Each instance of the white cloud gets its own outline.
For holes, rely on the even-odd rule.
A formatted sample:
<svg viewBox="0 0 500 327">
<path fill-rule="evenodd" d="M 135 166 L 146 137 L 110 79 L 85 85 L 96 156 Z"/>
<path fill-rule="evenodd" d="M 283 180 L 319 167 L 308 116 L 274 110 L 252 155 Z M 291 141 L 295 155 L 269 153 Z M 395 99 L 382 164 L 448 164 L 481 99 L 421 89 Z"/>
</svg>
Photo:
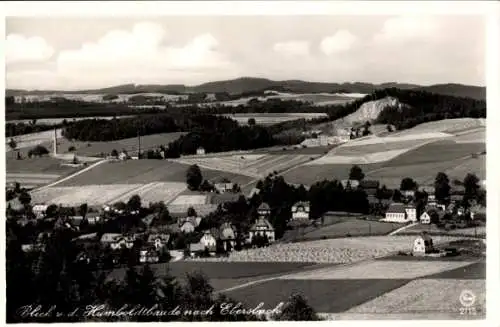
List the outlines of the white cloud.
<svg viewBox="0 0 500 327">
<path fill-rule="evenodd" d="M 374 41 L 376 42 L 393 41 L 406 40 L 413 38 L 432 36 L 435 32 L 437 24 L 430 16 L 397 16 L 389 19 L 385 21 L 381 31 L 374 36 Z"/>
<path fill-rule="evenodd" d="M 54 54 L 54 50 L 46 41 L 46 40 L 40 37 L 25 37 L 24 35 L 16 34 L 11 34 L 7 36 L 5 46 L 5 54 L 6 64 L 25 62 L 38 62 L 48 60 Z"/>
<path fill-rule="evenodd" d="M 305 56 L 309 55 L 309 42 L 305 41 L 289 41 L 287 42 L 281 42 L 274 44 L 273 49 L 274 51 L 285 55 L 294 56 Z"/>
<path fill-rule="evenodd" d="M 216 68 L 221 71 L 228 70 L 234 65 L 218 49 L 219 42 L 209 33 L 198 35 L 182 46 L 164 45 L 167 33 L 161 26 L 150 23 L 140 23 L 135 25 L 131 31 L 115 30 L 109 32 L 96 42 L 84 44 L 80 49 L 62 51 L 57 58 L 57 72 L 59 76 L 71 79 L 85 79 L 90 86 L 93 82 L 101 85 L 105 83 L 113 84 L 154 80 L 159 83 L 168 83 L 174 78 L 198 76 Z"/>
<path fill-rule="evenodd" d="M 320 49 L 324 54 L 329 55 L 340 52 L 344 52 L 350 50 L 357 41 L 357 37 L 348 31 L 346 30 L 339 30 L 332 36 L 324 37 L 320 44 Z"/>
</svg>

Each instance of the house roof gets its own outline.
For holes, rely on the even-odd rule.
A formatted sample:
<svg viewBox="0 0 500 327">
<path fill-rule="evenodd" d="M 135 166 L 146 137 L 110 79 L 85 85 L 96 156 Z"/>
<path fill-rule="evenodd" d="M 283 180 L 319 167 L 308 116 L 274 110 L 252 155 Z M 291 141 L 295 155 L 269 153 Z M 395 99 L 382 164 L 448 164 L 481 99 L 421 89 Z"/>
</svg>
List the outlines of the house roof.
<svg viewBox="0 0 500 327">
<path fill-rule="evenodd" d="M 359 186 L 362 188 L 367 189 L 376 189 L 380 186 L 380 182 L 376 180 L 362 180 L 359 182 Z"/>
<path fill-rule="evenodd" d="M 270 206 L 266 203 L 264 202 L 258 207 L 258 211 L 265 210 L 270 210 Z"/>
<path fill-rule="evenodd" d="M 255 230 L 255 229 L 264 227 L 265 228 L 269 230 L 274 230 L 274 228 L 270 222 L 267 219 L 263 218 L 259 218 L 254 224 L 251 228 L 251 230 Z"/>
<path fill-rule="evenodd" d="M 344 188 L 346 188 L 349 183 L 350 187 L 355 188 L 359 186 L 360 182 L 357 180 L 342 180 L 341 183 Z"/>
<path fill-rule="evenodd" d="M 101 236 L 101 240 L 99 240 L 103 243 L 109 243 L 113 242 L 122 236 L 121 234 L 117 233 L 105 233 Z"/>
<path fill-rule="evenodd" d="M 227 223 L 223 223 L 220 228 L 220 239 L 222 240 L 233 239 L 234 236 L 235 238 L 236 231 L 234 227 L 229 223 L 225 222 Z"/>
<path fill-rule="evenodd" d="M 388 213 L 406 213 L 406 206 L 402 203 L 394 203 L 390 204 L 388 210 L 385 212 Z"/>
<path fill-rule="evenodd" d="M 195 252 L 199 251 L 203 251 L 205 248 L 205 246 L 203 244 L 199 243 L 191 243 L 189 246 L 190 251 Z"/>
<path fill-rule="evenodd" d="M 147 242 L 151 243 L 157 241 L 155 240 L 159 239 L 163 242 L 167 243 L 169 241 L 170 237 L 170 235 L 168 234 L 159 233 L 155 234 L 150 234 L 148 237 Z"/>
</svg>

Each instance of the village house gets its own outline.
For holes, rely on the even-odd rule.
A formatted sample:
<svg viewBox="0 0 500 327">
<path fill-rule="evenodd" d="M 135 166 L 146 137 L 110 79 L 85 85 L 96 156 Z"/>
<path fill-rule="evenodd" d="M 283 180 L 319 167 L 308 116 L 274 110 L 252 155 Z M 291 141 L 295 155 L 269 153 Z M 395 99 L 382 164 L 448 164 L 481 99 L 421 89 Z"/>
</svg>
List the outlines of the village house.
<svg viewBox="0 0 500 327">
<path fill-rule="evenodd" d="M 352 180 L 348 179 L 346 180 L 342 180 L 341 183 L 344 189 L 354 189 L 358 188 L 358 187 L 360 183 L 358 180 Z"/>
<path fill-rule="evenodd" d="M 178 219 L 178 224 L 182 233 L 186 234 L 194 232 L 195 228 L 198 227 L 202 219 L 201 217 L 183 217 Z"/>
<path fill-rule="evenodd" d="M 421 214 L 420 219 L 420 223 L 423 224 L 430 224 L 431 222 L 431 217 L 429 213 L 425 211 Z"/>
<path fill-rule="evenodd" d="M 100 242 L 104 245 L 109 245 L 112 250 L 117 250 L 123 248 L 128 248 L 128 249 L 132 248 L 135 240 L 135 236 L 133 235 L 125 235 L 114 233 L 106 233 L 102 235 Z"/>
<path fill-rule="evenodd" d="M 153 247 L 157 250 L 160 250 L 166 247 L 167 247 L 168 243 L 170 239 L 170 234 L 160 233 L 149 234 L 147 241 L 147 244 L 152 247 Z"/>
<path fill-rule="evenodd" d="M 402 203 L 392 203 L 386 212 L 386 215 L 383 221 L 401 223 L 413 222 L 417 221 L 416 212 L 416 208 L 412 205 L 406 205 Z"/>
<path fill-rule="evenodd" d="M 198 147 L 196 151 L 196 154 L 199 155 L 205 155 L 205 149 L 202 147 Z"/>
<path fill-rule="evenodd" d="M 308 221 L 309 217 L 310 207 L 309 202 L 305 202 L 301 201 L 294 204 L 291 209 L 292 213 L 292 220 L 303 219 L 307 219 Z"/>
<path fill-rule="evenodd" d="M 234 249 L 236 241 L 236 228 L 229 223 L 227 222 L 221 225 L 220 229 L 219 238 L 221 243 L 224 250 L 225 251 L 229 251 L 230 249 Z"/>
<path fill-rule="evenodd" d="M 212 230 L 208 230 L 204 231 L 203 235 L 200 240 L 199 243 L 203 244 L 206 248 L 208 248 L 211 253 L 211 249 L 215 250 L 217 243 L 217 239 L 219 238 L 219 234 L 218 230 L 214 229 L 210 229 Z"/>
<path fill-rule="evenodd" d="M 274 228 L 270 222 L 265 218 L 260 216 L 254 224 L 250 229 L 248 238 L 248 242 L 251 243 L 254 236 L 258 235 L 261 236 L 267 236 L 267 238 L 269 242 L 270 243 L 274 242 L 275 238 L 275 233 Z"/>
<path fill-rule="evenodd" d="M 414 241 L 413 247 L 413 251 L 412 252 L 414 256 L 423 256 L 426 254 L 430 253 L 434 250 L 432 238 L 426 233 L 423 233 L 423 234 L 417 237 Z"/>
<path fill-rule="evenodd" d="M 128 153 L 124 150 L 123 150 L 119 153 L 118 158 L 118 159 L 123 161 L 131 158 L 129 156 Z"/>
<path fill-rule="evenodd" d="M 214 184 L 214 188 L 215 188 L 217 192 L 222 193 L 229 192 L 233 191 L 234 183 L 232 183 L 228 180 L 224 178 Z"/>
<path fill-rule="evenodd" d="M 270 206 L 266 203 L 263 202 L 258 208 L 257 210 L 259 217 L 267 217 L 270 215 L 271 211 Z"/>
<path fill-rule="evenodd" d="M 157 251 L 153 248 L 149 248 L 145 249 L 141 249 L 139 253 L 139 262 L 142 263 L 158 263 L 159 261 L 159 257 Z"/>
<path fill-rule="evenodd" d="M 404 190 L 406 191 L 401 191 L 402 196 L 408 199 L 410 198 L 414 198 L 415 196 L 415 192 L 416 194 L 415 190 Z"/>
<path fill-rule="evenodd" d="M 45 213 L 48 207 L 48 205 L 42 204 L 36 204 L 32 206 L 32 211 L 35 216 L 39 219 L 45 217 Z"/>
<path fill-rule="evenodd" d="M 90 225 L 94 225 L 97 224 L 100 220 L 100 214 L 97 212 L 87 212 L 87 215 L 86 213 L 85 217 Z"/>
</svg>

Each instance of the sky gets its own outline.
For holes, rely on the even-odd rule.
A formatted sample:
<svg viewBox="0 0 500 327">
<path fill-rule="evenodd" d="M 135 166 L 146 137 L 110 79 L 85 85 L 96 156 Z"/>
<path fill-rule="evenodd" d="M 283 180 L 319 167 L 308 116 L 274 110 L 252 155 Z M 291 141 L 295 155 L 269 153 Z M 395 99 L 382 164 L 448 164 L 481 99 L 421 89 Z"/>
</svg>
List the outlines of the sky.
<svg viewBox="0 0 500 327">
<path fill-rule="evenodd" d="M 244 77 L 261 77 L 276 80 L 301 80 L 319 82 L 368 82 L 373 83 L 396 82 L 426 85 L 445 83 L 455 83 L 485 86 L 485 48 L 486 38 L 483 18 L 479 16 L 407 15 L 394 16 L 187 16 L 119 18 L 6 17 L 6 88 L 49 90 L 73 90 L 99 88 L 122 84 L 174 84 L 197 85 L 206 82 Z"/>
</svg>

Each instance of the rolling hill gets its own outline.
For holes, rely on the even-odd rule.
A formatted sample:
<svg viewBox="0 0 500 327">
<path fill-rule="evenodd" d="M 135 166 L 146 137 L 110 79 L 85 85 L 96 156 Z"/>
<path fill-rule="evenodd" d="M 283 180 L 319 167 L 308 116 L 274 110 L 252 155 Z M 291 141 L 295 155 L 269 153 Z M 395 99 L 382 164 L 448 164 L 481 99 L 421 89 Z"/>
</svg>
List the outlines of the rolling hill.
<svg viewBox="0 0 500 327">
<path fill-rule="evenodd" d="M 355 93 L 362 93 L 366 94 L 371 93 L 376 90 L 395 87 L 401 89 L 417 89 L 440 94 L 468 97 L 479 99 L 485 99 L 485 87 L 474 86 L 455 84 L 443 84 L 427 86 L 422 86 L 413 84 L 392 82 L 379 84 L 357 82 L 353 83 L 334 83 L 312 82 L 296 80 L 275 81 L 263 78 L 244 77 L 231 80 L 209 82 L 195 86 L 177 85 L 144 85 L 126 84 L 105 88 L 90 90 L 67 91 L 53 90 L 32 90 L 6 89 L 6 96 L 20 95 L 65 94 L 123 94 L 146 93 L 164 93 L 168 94 L 204 92 L 208 93 L 227 92 L 231 94 L 239 94 L 247 92 L 252 92 L 270 89 L 295 93 L 318 93 L 322 92 Z"/>
</svg>

